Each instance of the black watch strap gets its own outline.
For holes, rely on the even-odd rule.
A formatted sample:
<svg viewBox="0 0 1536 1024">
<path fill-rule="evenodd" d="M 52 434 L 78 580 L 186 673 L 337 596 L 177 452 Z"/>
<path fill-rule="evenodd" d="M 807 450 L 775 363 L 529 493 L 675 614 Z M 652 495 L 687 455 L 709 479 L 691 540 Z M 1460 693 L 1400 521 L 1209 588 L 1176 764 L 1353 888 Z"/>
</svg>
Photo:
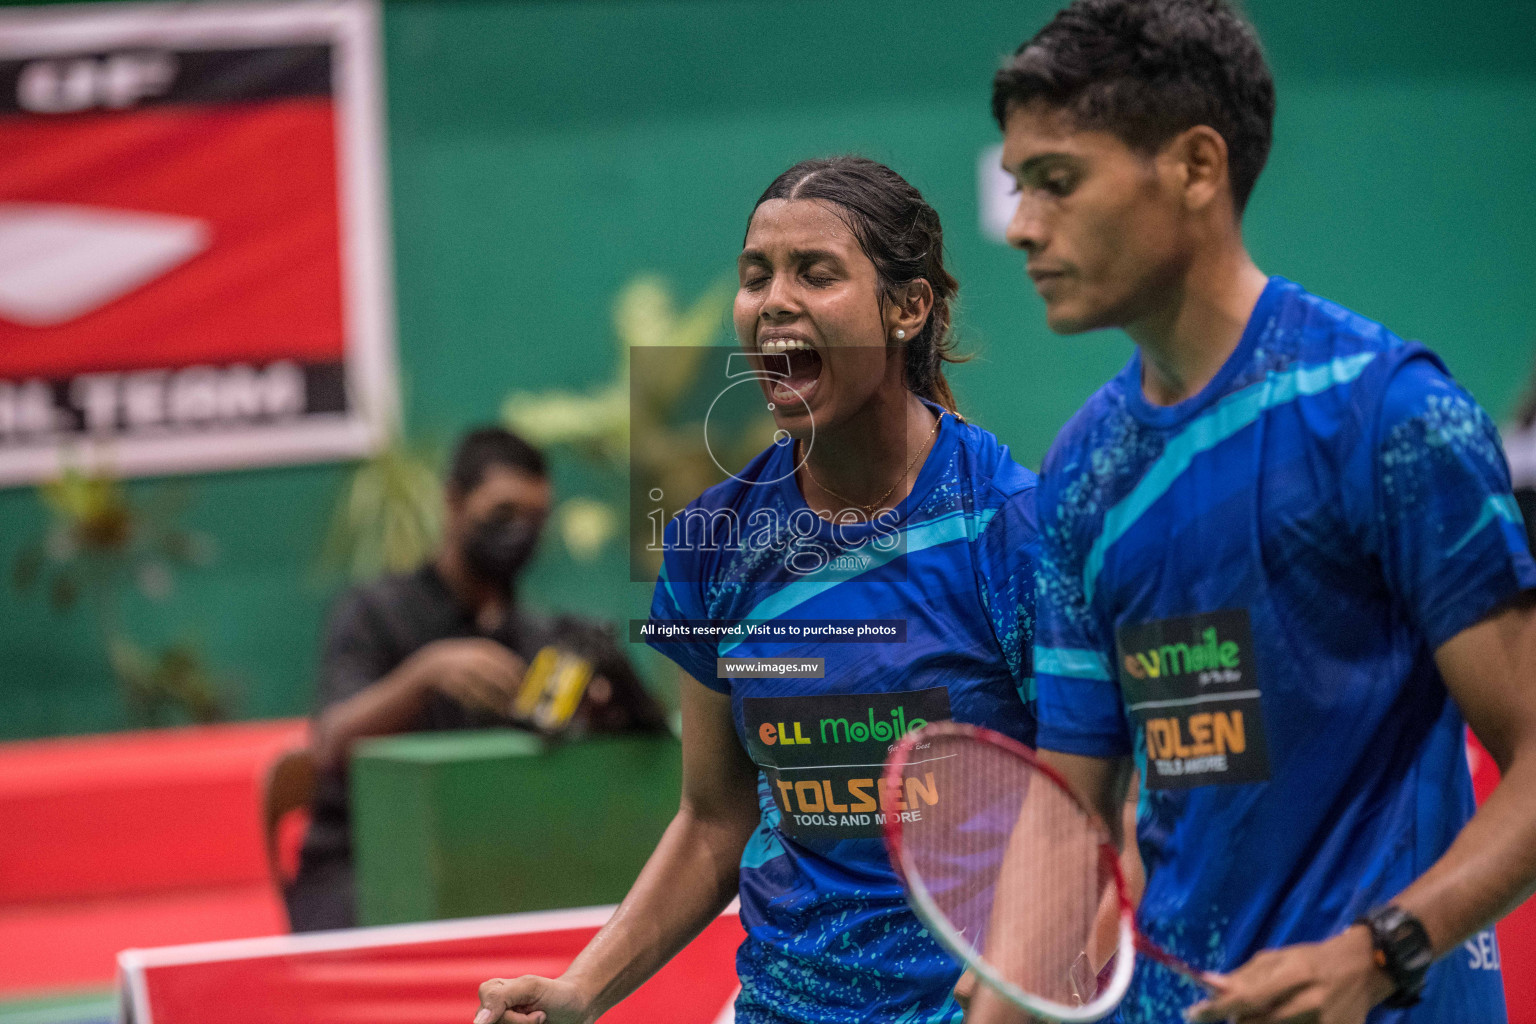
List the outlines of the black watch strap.
<svg viewBox="0 0 1536 1024">
<path fill-rule="evenodd" d="M 1377 963 L 1395 984 L 1395 990 L 1381 1005 L 1391 1008 L 1404 1008 L 1418 1004 L 1425 983 L 1427 971 L 1434 959 L 1431 943 L 1423 924 L 1411 914 L 1394 905 L 1387 905 L 1371 910 L 1355 922 L 1366 926 L 1370 932 Z"/>
</svg>

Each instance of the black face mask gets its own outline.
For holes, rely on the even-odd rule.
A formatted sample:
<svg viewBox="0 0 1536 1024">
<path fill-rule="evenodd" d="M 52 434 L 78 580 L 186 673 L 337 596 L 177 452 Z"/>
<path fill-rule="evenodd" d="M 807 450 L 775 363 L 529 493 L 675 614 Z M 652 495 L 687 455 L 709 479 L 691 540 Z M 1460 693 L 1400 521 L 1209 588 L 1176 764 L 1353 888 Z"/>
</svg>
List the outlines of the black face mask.
<svg viewBox="0 0 1536 1024">
<path fill-rule="evenodd" d="M 472 574 L 483 582 L 509 588 L 514 578 L 531 557 L 539 538 L 539 528 L 525 519 L 501 516 L 494 516 L 477 523 L 468 530 L 462 549 L 467 566 Z"/>
</svg>

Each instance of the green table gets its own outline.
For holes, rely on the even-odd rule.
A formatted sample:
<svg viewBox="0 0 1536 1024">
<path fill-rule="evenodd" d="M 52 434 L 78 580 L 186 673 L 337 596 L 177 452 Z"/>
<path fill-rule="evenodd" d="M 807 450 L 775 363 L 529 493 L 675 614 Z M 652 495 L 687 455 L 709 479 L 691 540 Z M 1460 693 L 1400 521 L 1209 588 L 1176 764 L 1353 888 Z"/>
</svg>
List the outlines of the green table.
<svg viewBox="0 0 1536 1024">
<path fill-rule="evenodd" d="M 110 989 L 57 994 L 53 996 L 0 1001 L 0 1024 L 108 1024 L 118 1018 L 119 996 Z"/>
<path fill-rule="evenodd" d="M 677 809 L 681 768 L 680 747 L 673 737 L 607 737 L 552 744 L 525 732 L 497 731 L 397 735 L 359 743 L 351 764 L 351 799 L 360 925 L 370 925 L 615 903 L 623 897 Z"/>
</svg>

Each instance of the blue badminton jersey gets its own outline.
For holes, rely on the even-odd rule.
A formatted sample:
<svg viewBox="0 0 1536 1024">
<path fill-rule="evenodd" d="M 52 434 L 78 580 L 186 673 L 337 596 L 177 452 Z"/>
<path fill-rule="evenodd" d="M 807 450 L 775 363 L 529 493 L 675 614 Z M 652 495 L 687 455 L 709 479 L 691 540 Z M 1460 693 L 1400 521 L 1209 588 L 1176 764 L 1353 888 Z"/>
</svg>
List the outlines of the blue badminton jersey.
<svg viewBox="0 0 1536 1024">
<path fill-rule="evenodd" d="M 759 767 L 760 822 L 741 863 L 741 919 L 748 935 L 736 957 L 742 988 L 735 1010 L 739 1024 L 957 1023 L 964 1016 L 949 994 L 960 970 L 909 910 L 880 838 L 883 813 L 915 814 L 946 797 L 916 779 L 902 792 L 882 792 L 877 782 L 886 753 L 898 736 L 925 721 L 948 718 L 984 724 L 1029 743 L 1034 740 L 1031 665 L 1036 537 L 1033 473 L 1015 463 L 993 434 L 945 415 L 910 496 L 883 520 L 837 528 L 812 513 L 795 487 L 791 446 L 769 448 L 732 480 L 709 489 L 668 525 L 663 570 L 655 592 L 650 625 L 752 621 L 780 635 L 653 644 L 698 681 L 729 696 L 740 741 Z M 824 678 L 719 678 L 717 658 L 823 658 Z M 871 625 L 904 631 L 904 639 L 831 643 L 808 635 L 820 628 L 851 629 Z"/>
<path fill-rule="evenodd" d="M 1196 966 L 1227 972 L 1262 949 L 1329 937 L 1395 896 L 1444 852 L 1474 809 L 1461 717 L 1433 662 L 1433 650 L 1536 580 L 1495 427 L 1430 351 L 1278 277 L 1262 293 L 1237 349 L 1206 389 L 1174 407 L 1153 407 L 1142 395 L 1140 354 L 1073 417 L 1048 454 L 1040 483 L 1041 560 L 1036 659 L 1040 747 L 1101 758 L 1134 754 L 1144 778 L 1137 833 L 1149 880 L 1139 919 L 1150 936 Z M 1501 1022 L 1506 1018 L 1497 955 L 1490 931 L 1435 964 L 1418 1008 L 1374 1011 L 1371 1022 Z M 1174 1022 L 1202 993 L 1165 970 L 1142 962 L 1120 1015 L 1125 1022 Z"/>
</svg>

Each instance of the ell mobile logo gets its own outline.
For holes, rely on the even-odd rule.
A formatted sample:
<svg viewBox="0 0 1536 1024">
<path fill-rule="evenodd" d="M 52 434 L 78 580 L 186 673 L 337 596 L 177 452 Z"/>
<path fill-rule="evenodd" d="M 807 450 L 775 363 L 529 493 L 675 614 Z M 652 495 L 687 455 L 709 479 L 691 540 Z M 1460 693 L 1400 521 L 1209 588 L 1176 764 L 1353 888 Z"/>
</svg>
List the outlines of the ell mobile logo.
<svg viewBox="0 0 1536 1024">
<path fill-rule="evenodd" d="M 1240 647 L 1234 640 L 1221 641 L 1215 627 L 1206 627 L 1193 644 L 1178 643 L 1168 644 L 1124 656 L 1124 667 L 1133 678 L 1140 679 L 1169 677 L 1212 669 L 1237 669 L 1240 665 Z"/>
<path fill-rule="evenodd" d="M 819 721 L 820 743 L 825 744 L 852 742 L 859 743 L 871 741 L 890 742 L 927 724 L 927 719 L 915 718 L 908 720 L 904 706 L 898 705 L 889 712 L 890 720 L 876 719 L 873 708 L 868 709 L 866 720 L 850 720 L 846 718 L 826 718 Z M 797 721 L 786 723 L 763 722 L 758 731 L 760 740 L 767 746 L 811 744 L 813 740 L 802 732 L 801 723 Z"/>
</svg>

